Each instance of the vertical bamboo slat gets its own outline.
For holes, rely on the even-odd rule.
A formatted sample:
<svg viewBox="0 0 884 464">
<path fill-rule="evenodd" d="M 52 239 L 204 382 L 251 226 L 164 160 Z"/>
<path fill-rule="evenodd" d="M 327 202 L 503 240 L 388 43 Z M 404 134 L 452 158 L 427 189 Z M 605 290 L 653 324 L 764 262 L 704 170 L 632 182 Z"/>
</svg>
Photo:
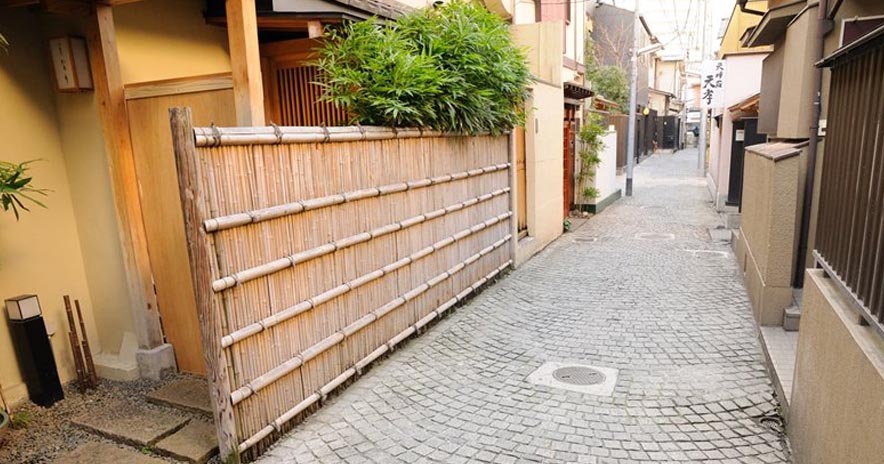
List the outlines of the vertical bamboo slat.
<svg viewBox="0 0 884 464">
<path fill-rule="evenodd" d="M 421 331 L 514 262 L 516 233 L 513 150 L 508 136 L 458 136 L 367 128 L 282 127 L 270 132 L 265 128 L 191 129 L 188 110 L 175 108 L 171 113 L 190 257 L 222 455 L 250 459 L 261 453 L 269 443 L 321 403 L 326 396 L 406 338 Z M 283 96 L 308 94 L 304 83 L 314 75 L 311 68 L 279 68 L 276 75 L 283 122 L 297 122 L 296 113 L 313 121 L 341 117 L 329 108 Z"/>
</svg>

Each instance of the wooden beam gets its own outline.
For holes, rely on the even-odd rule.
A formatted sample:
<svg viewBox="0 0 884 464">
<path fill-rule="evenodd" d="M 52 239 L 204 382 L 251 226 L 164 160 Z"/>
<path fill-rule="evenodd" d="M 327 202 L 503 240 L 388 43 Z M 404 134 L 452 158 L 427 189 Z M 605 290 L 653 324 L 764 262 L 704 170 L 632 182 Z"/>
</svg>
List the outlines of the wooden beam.
<svg viewBox="0 0 884 464">
<path fill-rule="evenodd" d="M 145 231 L 141 211 L 141 203 L 130 135 L 128 118 L 116 44 L 112 8 L 105 5 L 97 5 L 87 24 L 87 40 L 96 96 L 104 137 L 109 167 L 128 284 L 137 336 L 141 348 L 153 348 L 163 343 L 153 284 Z"/>
<path fill-rule="evenodd" d="M 191 108 L 170 108 L 170 118 L 174 151 L 178 174 L 179 192 L 182 204 L 191 275 L 194 283 L 193 290 L 200 322 L 201 338 L 206 365 L 214 419 L 222 462 L 231 464 L 240 462 L 238 447 L 239 442 L 234 418 L 230 392 L 229 365 L 226 355 L 220 344 L 224 332 L 222 320 L 224 312 L 223 307 L 219 307 L 220 298 L 215 295 L 211 285 L 218 268 L 211 240 L 202 225 L 209 216 L 206 192 L 202 189 L 200 160 L 197 155 L 193 134 Z"/>
<path fill-rule="evenodd" d="M 308 35 L 309 38 L 317 38 L 323 36 L 323 24 L 319 21 L 307 21 Z"/>
<path fill-rule="evenodd" d="M 265 120 L 263 86 L 257 28 L 256 8 L 254 0 L 225 0 L 228 29 L 228 39 L 234 89 L 234 96 L 237 120 L 239 126 L 264 126 Z"/>
</svg>

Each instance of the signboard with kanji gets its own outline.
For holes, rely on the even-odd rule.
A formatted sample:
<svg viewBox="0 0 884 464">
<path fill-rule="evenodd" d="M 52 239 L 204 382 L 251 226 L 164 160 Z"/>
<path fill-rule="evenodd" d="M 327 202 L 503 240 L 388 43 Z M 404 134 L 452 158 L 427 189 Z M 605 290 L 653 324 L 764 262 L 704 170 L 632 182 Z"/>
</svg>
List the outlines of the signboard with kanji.
<svg viewBox="0 0 884 464">
<path fill-rule="evenodd" d="M 724 60 L 709 60 L 702 63 L 701 74 L 701 89 L 700 96 L 702 108 L 720 108 L 725 106 L 724 84 L 726 69 Z"/>
</svg>

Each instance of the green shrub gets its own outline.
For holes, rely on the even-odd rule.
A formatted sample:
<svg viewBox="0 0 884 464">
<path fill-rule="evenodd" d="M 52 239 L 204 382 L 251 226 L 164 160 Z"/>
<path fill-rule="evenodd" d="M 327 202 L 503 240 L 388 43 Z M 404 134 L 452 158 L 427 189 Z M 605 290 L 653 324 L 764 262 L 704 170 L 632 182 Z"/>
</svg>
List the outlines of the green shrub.
<svg viewBox="0 0 884 464">
<path fill-rule="evenodd" d="M 502 132 L 524 122 L 523 113 L 530 77 L 523 51 L 513 45 L 507 25 L 497 16 L 476 4 L 456 0 L 439 7 L 419 10 L 402 17 L 395 23 L 382 24 L 376 20 L 345 24 L 340 30 L 329 30 L 329 39 L 319 52 L 320 85 L 324 86 L 323 99 L 344 108 L 351 114 L 353 123 L 372 125 L 427 128 L 460 133 Z"/>
<path fill-rule="evenodd" d="M 579 156 L 581 164 L 580 177 L 580 181 L 589 180 L 594 179 L 597 166 L 601 163 L 601 159 L 599 155 L 604 146 L 602 139 L 607 130 L 602 117 L 598 114 L 591 112 L 586 112 L 584 116 L 584 122 L 580 129 L 578 136 L 581 142 Z M 583 196 L 588 199 L 593 199 L 599 196 L 599 191 L 593 187 L 589 186 L 582 191 Z"/>
</svg>

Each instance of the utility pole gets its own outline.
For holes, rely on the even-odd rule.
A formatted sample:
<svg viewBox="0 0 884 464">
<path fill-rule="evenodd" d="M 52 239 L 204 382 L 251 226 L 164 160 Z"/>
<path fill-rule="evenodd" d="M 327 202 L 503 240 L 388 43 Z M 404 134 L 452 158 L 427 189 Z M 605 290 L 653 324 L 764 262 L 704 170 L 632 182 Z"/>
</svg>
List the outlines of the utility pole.
<svg viewBox="0 0 884 464">
<path fill-rule="evenodd" d="M 700 129 L 698 145 L 698 152 L 697 167 L 705 176 L 706 172 L 705 159 L 706 159 L 707 129 L 707 109 L 701 107 L 701 112 Z M 702 31 L 701 56 L 701 70 L 702 68 L 702 62 L 707 58 L 706 54 L 707 46 L 707 34 L 708 0 L 700 0 L 703 4 Z"/>
<path fill-rule="evenodd" d="M 630 86 L 629 99 L 629 115 L 627 133 L 628 133 L 627 144 L 627 158 L 625 196 L 632 196 L 635 158 L 636 141 L 637 95 L 637 87 L 638 71 L 637 67 L 639 27 L 639 0 L 635 0 L 633 28 L 633 44 L 631 54 Z"/>
</svg>

